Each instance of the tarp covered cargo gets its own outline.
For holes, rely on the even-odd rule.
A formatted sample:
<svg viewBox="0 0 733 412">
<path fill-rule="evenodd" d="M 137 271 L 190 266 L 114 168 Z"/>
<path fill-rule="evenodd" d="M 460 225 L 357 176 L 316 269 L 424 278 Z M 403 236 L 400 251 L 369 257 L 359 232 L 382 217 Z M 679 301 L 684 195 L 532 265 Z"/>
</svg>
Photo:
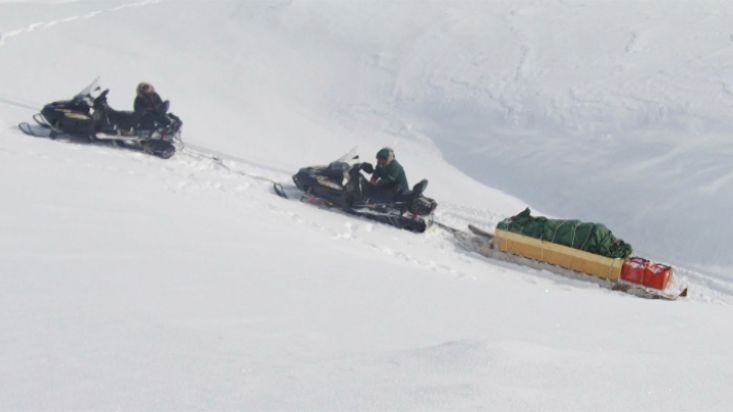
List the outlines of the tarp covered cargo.
<svg viewBox="0 0 733 412">
<path fill-rule="evenodd" d="M 541 216 L 532 217 L 529 207 L 515 216 L 506 219 L 497 224 L 497 229 L 519 234 L 604 256 L 612 258 L 625 258 L 633 254 L 631 245 L 615 237 L 609 229 L 602 224 L 582 222 L 578 220 L 570 220 L 550 219 Z"/>
</svg>

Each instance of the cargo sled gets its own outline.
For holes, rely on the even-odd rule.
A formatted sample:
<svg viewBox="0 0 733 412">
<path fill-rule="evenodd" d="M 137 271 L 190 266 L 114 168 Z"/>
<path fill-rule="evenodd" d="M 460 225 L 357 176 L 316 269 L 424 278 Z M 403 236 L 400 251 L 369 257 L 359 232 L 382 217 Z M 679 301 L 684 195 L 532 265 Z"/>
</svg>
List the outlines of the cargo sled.
<svg viewBox="0 0 733 412">
<path fill-rule="evenodd" d="M 530 216 L 528 209 L 518 215 L 500 222 L 492 234 L 469 224 L 467 232 L 443 226 L 454 234 L 462 247 L 490 258 L 511 262 L 541 270 L 545 270 L 573 277 L 580 275 L 595 277 L 600 285 L 642 297 L 660 299 L 673 300 L 687 296 L 687 287 L 678 283 L 673 277 L 671 267 L 661 263 L 655 263 L 643 258 L 630 256 L 632 251 L 630 245 L 616 238 L 602 225 L 571 221 L 529 220 L 528 225 L 518 228 L 512 225 L 512 219 Z M 554 230 L 552 226 L 567 226 L 569 221 L 571 226 L 590 225 L 580 238 L 581 242 L 573 247 L 548 240 L 563 236 L 561 231 Z M 595 250 L 603 250 L 608 256 L 579 249 L 580 246 Z M 525 230 L 540 238 L 516 232 Z M 575 242 L 576 232 L 570 232 Z"/>
</svg>

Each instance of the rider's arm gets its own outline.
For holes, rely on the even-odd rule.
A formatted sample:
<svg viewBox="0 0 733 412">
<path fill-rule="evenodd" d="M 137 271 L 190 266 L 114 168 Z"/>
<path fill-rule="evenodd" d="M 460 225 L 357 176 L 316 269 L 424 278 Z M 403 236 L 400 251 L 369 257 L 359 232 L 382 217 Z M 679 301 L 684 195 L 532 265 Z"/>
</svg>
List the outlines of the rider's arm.
<svg viewBox="0 0 733 412">
<path fill-rule="evenodd" d="M 157 111 L 161 111 L 163 107 L 163 102 L 161 97 L 156 93 L 154 93 L 151 97 L 152 109 L 157 112 Z"/>
<path fill-rule="evenodd" d="M 382 186 L 389 185 L 393 184 L 397 182 L 397 170 L 393 167 L 386 166 L 388 167 L 380 167 L 376 168 L 374 173 L 372 177 L 373 182 L 377 186 Z M 375 177 L 377 178 L 375 181 Z"/>
<path fill-rule="evenodd" d="M 137 96 L 134 101 L 134 112 L 141 112 L 144 110 L 142 98 L 139 96 Z"/>
<path fill-rule="evenodd" d="M 378 186 L 383 186 L 395 183 L 396 182 L 396 178 L 395 177 L 390 175 L 385 175 L 387 176 L 381 176 L 378 181 L 376 181 L 375 185 Z"/>
</svg>

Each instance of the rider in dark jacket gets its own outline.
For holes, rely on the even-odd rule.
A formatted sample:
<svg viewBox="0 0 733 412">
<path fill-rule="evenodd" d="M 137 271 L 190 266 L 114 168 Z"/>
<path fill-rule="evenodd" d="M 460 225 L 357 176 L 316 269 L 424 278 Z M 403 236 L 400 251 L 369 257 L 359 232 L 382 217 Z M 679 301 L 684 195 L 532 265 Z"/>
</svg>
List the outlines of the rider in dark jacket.
<svg viewBox="0 0 733 412">
<path fill-rule="evenodd" d="M 134 111 L 138 118 L 140 127 L 144 129 L 152 126 L 156 118 L 161 114 L 165 114 L 165 105 L 161 98 L 150 83 L 142 82 L 137 87 L 137 94 L 134 103 Z"/>
</svg>

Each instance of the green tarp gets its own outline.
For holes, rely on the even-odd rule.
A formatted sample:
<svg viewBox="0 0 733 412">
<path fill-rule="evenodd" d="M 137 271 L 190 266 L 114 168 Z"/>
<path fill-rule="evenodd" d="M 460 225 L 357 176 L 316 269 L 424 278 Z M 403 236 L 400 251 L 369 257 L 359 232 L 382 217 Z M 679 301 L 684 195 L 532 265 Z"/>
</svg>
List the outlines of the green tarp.
<svg viewBox="0 0 733 412">
<path fill-rule="evenodd" d="M 534 217 L 530 215 L 530 209 L 528 208 L 517 215 L 503 220 L 497 225 L 497 229 L 504 230 L 586 251 L 592 253 L 613 258 L 625 258 L 633 254 L 631 245 L 615 237 L 610 230 L 602 224 L 596 223 L 587 223 L 576 220 L 569 220 L 549 219 L 545 217 Z"/>
</svg>

